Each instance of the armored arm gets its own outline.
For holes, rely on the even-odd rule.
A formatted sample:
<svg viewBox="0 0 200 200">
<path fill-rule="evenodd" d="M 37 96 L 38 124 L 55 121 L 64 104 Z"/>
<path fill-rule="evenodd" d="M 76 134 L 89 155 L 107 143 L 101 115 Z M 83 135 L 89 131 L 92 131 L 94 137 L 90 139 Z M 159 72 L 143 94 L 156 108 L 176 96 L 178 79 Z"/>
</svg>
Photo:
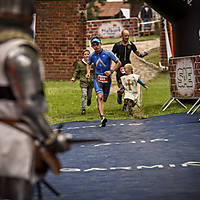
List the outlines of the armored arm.
<svg viewBox="0 0 200 200">
<path fill-rule="evenodd" d="M 44 117 L 44 113 L 47 111 L 47 107 L 45 99 L 44 94 L 43 84 L 41 78 L 42 70 L 42 63 L 38 53 L 35 49 L 28 45 L 24 45 L 10 51 L 7 58 L 5 65 L 5 71 L 9 81 L 11 90 L 16 99 L 16 103 L 19 109 L 19 118 L 27 122 L 32 129 L 34 129 L 34 132 L 45 138 L 48 138 L 52 131 L 48 123 Z"/>
</svg>

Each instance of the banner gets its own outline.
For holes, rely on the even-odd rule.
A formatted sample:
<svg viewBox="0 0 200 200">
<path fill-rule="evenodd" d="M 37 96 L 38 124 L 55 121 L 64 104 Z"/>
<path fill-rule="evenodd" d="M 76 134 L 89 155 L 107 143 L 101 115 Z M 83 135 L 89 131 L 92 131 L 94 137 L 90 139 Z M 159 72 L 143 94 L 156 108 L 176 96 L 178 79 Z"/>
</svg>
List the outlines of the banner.
<svg viewBox="0 0 200 200">
<path fill-rule="evenodd" d="M 120 38 L 121 34 L 121 33 L 123 29 L 122 23 L 118 22 L 111 22 L 107 23 L 104 23 L 100 26 L 98 31 L 100 36 L 103 38 L 105 37 L 114 38 Z"/>
</svg>

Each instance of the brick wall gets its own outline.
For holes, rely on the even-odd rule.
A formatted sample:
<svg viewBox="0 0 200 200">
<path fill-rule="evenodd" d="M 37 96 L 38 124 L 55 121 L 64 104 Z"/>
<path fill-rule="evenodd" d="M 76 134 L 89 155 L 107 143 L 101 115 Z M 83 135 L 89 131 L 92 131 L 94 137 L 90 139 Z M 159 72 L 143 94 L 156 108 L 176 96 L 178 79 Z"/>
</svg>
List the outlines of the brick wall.
<svg viewBox="0 0 200 200">
<path fill-rule="evenodd" d="M 119 38 L 122 30 L 125 28 L 128 29 L 130 33 L 130 37 L 137 36 L 139 35 L 138 24 L 138 18 L 133 18 L 127 19 L 121 18 L 123 19 L 119 19 L 101 20 L 87 21 L 87 33 L 86 37 L 89 39 L 91 39 L 91 37 L 97 35 L 101 37 L 102 38 Z"/>
<path fill-rule="evenodd" d="M 160 61 L 162 66 L 168 66 L 167 52 L 166 47 L 165 33 L 164 24 L 164 18 L 161 18 L 160 25 Z"/>
<path fill-rule="evenodd" d="M 36 6 L 36 42 L 38 46 L 43 60 L 45 65 L 45 74 L 46 80 L 65 80 L 70 79 L 73 73 L 73 63 L 80 58 L 81 53 L 84 48 L 86 48 L 86 28 L 85 5 L 85 0 L 74 0 L 48 1 L 42 0 L 40 1 L 36 1 L 35 8 Z"/>
</svg>

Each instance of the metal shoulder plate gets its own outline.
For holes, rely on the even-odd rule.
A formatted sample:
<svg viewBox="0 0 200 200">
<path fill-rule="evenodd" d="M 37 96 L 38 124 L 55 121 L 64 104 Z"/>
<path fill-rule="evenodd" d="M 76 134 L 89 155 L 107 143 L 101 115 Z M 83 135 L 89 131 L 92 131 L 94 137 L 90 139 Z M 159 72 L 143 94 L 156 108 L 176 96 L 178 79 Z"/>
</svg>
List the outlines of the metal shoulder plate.
<svg viewBox="0 0 200 200">
<path fill-rule="evenodd" d="M 22 45 L 10 51 L 9 52 L 6 61 L 5 69 L 10 83 L 11 88 L 15 95 L 17 99 L 20 99 L 20 101 L 23 101 L 24 105 L 27 106 L 35 107 L 36 110 L 39 109 L 38 111 L 41 112 L 44 99 L 42 82 L 41 79 L 41 73 L 42 63 L 38 53 L 31 45 Z M 42 101 L 43 102 L 38 102 L 38 101 Z"/>
</svg>

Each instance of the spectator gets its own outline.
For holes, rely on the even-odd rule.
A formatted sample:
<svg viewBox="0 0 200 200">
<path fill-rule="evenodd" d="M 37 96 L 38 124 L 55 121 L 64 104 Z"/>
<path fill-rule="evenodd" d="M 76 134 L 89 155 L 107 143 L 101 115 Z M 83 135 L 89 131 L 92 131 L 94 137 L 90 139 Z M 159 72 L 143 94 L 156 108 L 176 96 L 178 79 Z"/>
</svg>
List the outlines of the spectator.
<svg viewBox="0 0 200 200">
<path fill-rule="evenodd" d="M 144 2 L 144 4 L 141 8 L 140 12 L 140 16 L 142 20 L 145 24 L 144 25 L 144 29 L 143 36 L 147 35 L 146 34 L 146 32 L 149 36 L 151 33 L 151 23 L 147 23 L 147 22 L 151 22 L 153 16 L 152 11 L 152 10 L 148 5 L 148 4 Z"/>
</svg>

